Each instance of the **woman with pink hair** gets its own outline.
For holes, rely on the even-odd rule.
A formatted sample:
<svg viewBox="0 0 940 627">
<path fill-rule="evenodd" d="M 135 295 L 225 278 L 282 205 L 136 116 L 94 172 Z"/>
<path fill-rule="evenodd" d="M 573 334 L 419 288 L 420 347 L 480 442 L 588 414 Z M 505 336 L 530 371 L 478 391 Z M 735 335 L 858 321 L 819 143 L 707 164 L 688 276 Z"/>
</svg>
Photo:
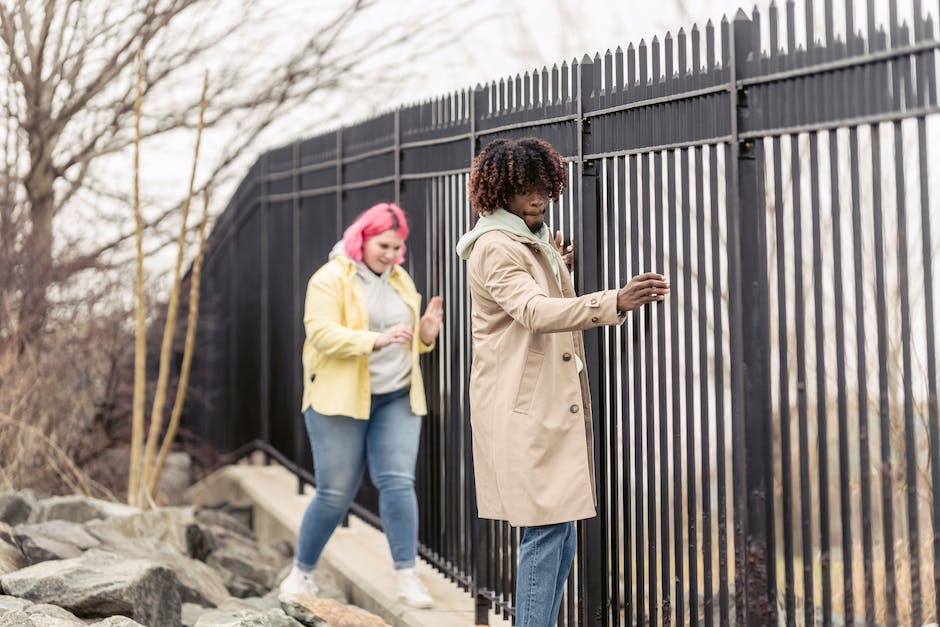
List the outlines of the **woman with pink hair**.
<svg viewBox="0 0 940 627">
<path fill-rule="evenodd" d="M 430 608 L 434 602 L 414 570 L 417 551 L 418 512 L 414 481 L 422 417 L 428 412 L 418 356 L 432 350 L 442 324 L 443 308 L 440 296 L 431 297 L 423 316 L 420 312 L 420 297 L 410 276 L 402 267 L 409 228 L 403 211 L 395 204 L 381 203 L 365 211 L 348 227 L 326 263 L 311 277 L 307 289 L 304 314 L 306 337 L 303 348 L 304 387 L 302 409 L 313 453 L 317 490 L 302 519 L 293 568 L 279 588 L 284 595 L 318 594 L 312 573 L 324 547 L 357 493 L 366 463 L 379 494 L 380 514 L 398 579 L 399 599 L 413 607 Z"/>
</svg>

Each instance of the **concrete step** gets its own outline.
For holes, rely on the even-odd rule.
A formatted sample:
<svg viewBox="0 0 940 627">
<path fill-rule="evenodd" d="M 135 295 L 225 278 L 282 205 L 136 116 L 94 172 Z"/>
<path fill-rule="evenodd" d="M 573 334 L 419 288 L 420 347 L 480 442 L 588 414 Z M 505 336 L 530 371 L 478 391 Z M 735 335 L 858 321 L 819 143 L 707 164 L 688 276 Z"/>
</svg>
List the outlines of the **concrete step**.
<svg viewBox="0 0 940 627">
<path fill-rule="evenodd" d="M 419 610 L 403 605 L 397 600 L 396 580 L 388 547 L 384 534 L 350 514 L 350 526 L 337 528 L 326 547 L 317 568 L 327 570 L 352 603 L 381 617 L 393 627 L 471 627 L 474 623 L 474 605 L 472 596 L 419 558 L 416 570 L 435 600 L 435 608 L 427 610 Z M 284 539 L 294 543 L 303 513 L 315 490 L 309 485 L 304 495 L 297 495 L 297 479 L 285 469 L 277 465 L 238 464 L 222 468 L 187 490 L 187 501 L 195 505 L 213 505 L 223 502 L 250 504 L 253 508 L 254 529 L 260 541 L 269 543 Z M 489 624 L 495 627 L 509 627 L 511 623 L 491 613 Z"/>
</svg>

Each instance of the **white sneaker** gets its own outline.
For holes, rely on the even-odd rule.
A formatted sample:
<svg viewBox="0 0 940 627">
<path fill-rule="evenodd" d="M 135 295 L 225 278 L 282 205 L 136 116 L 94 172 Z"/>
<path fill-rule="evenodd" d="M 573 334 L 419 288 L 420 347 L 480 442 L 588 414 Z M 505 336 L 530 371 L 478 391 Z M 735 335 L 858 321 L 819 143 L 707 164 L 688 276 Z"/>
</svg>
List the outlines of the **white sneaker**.
<svg viewBox="0 0 940 627">
<path fill-rule="evenodd" d="M 427 609 L 433 607 L 433 599 L 413 568 L 405 568 L 396 571 L 398 579 L 398 596 L 400 600 L 410 606 L 421 609 Z"/>
<path fill-rule="evenodd" d="M 313 572 L 304 572 L 294 565 L 289 573 L 281 583 L 279 589 L 282 595 L 290 596 L 303 595 L 316 596 L 319 591 L 318 587 L 314 581 Z"/>
</svg>

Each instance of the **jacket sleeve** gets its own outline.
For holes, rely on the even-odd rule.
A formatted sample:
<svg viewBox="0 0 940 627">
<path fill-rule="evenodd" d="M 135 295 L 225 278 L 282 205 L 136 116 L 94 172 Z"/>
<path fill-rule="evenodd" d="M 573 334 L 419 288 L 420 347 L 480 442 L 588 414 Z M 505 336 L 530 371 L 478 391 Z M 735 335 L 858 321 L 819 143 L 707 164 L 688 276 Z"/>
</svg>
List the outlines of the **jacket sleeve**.
<svg viewBox="0 0 940 627">
<path fill-rule="evenodd" d="M 316 350 L 322 354 L 341 357 L 355 357 L 370 354 L 373 350 L 375 342 L 380 334 L 372 331 L 351 329 L 341 324 L 343 308 L 340 278 L 317 272 L 309 281 L 305 300 L 304 319 L 305 332 Z"/>
<path fill-rule="evenodd" d="M 434 349 L 436 344 L 436 340 L 431 342 L 430 344 L 424 344 L 420 337 L 420 325 L 418 325 L 414 332 L 417 340 L 418 350 L 418 354 L 424 354 L 430 352 Z"/>
<path fill-rule="evenodd" d="M 625 318 L 617 312 L 616 302 L 617 290 L 604 290 L 573 298 L 560 298 L 550 297 L 531 275 L 520 251 L 514 247 L 489 245 L 480 247 L 479 270 L 484 287 L 496 303 L 514 319 L 532 333 L 548 333 L 581 330 L 600 326 L 620 324 Z"/>
</svg>

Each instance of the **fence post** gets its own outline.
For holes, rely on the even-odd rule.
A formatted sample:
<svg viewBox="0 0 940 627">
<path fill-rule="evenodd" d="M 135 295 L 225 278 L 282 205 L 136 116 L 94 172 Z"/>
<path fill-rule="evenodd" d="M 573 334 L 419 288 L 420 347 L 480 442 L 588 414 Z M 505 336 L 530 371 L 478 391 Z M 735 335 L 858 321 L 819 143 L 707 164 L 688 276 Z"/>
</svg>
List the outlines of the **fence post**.
<svg viewBox="0 0 940 627">
<path fill-rule="evenodd" d="M 260 214 L 260 318 L 259 322 L 260 330 L 259 336 L 260 344 L 260 415 L 261 419 L 260 432 L 260 439 L 266 443 L 271 444 L 270 415 L 270 326 L 269 245 L 269 205 L 268 196 L 270 183 L 267 179 L 270 168 L 270 152 L 261 157 L 261 178 L 260 189 L 261 201 L 258 206 Z M 270 456 L 265 452 L 264 459 L 266 465 L 270 463 Z"/>
<path fill-rule="evenodd" d="M 472 435 L 468 419 L 465 429 L 466 480 L 470 501 L 469 506 L 472 518 L 470 529 L 472 589 L 475 599 L 475 626 L 480 627 L 489 625 L 490 601 L 486 594 L 486 563 L 491 549 L 484 541 L 483 522 L 479 517 L 476 497 L 472 450 Z M 479 149 L 477 133 L 477 116 L 486 114 L 485 100 L 486 96 L 485 88 L 478 85 L 469 95 L 469 122 L 470 126 L 469 159 L 471 165 Z M 465 388 L 464 405 L 469 408 L 469 385 Z"/>
<path fill-rule="evenodd" d="M 301 274 L 301 202 L 299 194 L 301 188 L 300 161 L 300 149 L 302 141 L 294 141 L 292 149 L 292 200 L 291 217 L 292 221 L 291 236 L 292 318 L 292 350 L 294 355 L 300 354 L 305 335 L 302 323 L 305 300 L 305 281 Z M 303 415 L 296 411 L 293 415 L 293 463 L 305 468 L 307 461 L 304 457 L 306 433 Z M 292 359 L 294 380 L 292 387 L 292 398 L 297 399 L 302 398 L 303 386 L 303 369 L 301 359 Z M 304 481 L 298 477 L 297 495 L 304 495 Z"/>
<path fill-rule="evenodd" d="M 586 293 L 599 290 L 599 257 L 589 252 L 595 250 L 599 235 L 599 222 L 598 163 L 594 160 L 585 160 L 583 155 L 592 153 L 591 121 L 584 116 L 585 102 L 600 85 L 595 85 L 593 60 L 585 54 L 578 67 L 577 82 L 578 148 L 578 202 L 580 225 L 577 244 L 578 256 L 577 267 L 580 293 Z M 594 461 L 598 516 L 580 523 L 579 563 L 580 621 L 581 626 L 602 626 L 607 624 L 610 600 L 607 591 L 605 491 L 604 486 L 603 457 L 606 451 L 601 436 L 604 432 L 598 404 L 590 403 L 593 408 L 592 423 L 594 435 L 594 449 L 592 453 Z M 586 360 L 585 366 L 589 374 L 591 399 L 600 401 L 600 333 L 595 329 L 585 331 L 584 347 Z"/>
<path fill-rule="evenodd" d="M 401 205 L 401 201 L 400 197 L 402 189 L 401 168 L 402 153 L 401 150 L 401 127 L 400 116 L 402 107 L 400 105 L 394 112 L 394 201 L 396 205 Z"/>
<path fill-rule="evenodd" d="M 774 554 L 772 410 L 771 399 L 768 290 L 767 285 L 767 248 L 763 186 L 763 152 L 760 138 L 741 139 L 754 112 L 745 87 L 739 89 L 738 82 L 744 75 L 749 56 L 761 53 L 755 46 L 754 24 L 740 8 L 733 22 L 730 75 L 732 138 L 731 181 L 728 228 L 731 346 L 732 425 L 735 456 L 735 524 L 737 539 L 744 544 L 736 547 L 736 594 L 745 596 L 736 600 L 736 606 L 745 612 L 738 622 L 756 626 L 776 623 L 776 607 Z"/>
<path fill-rule="evenodd" d="M 336 224 L 336 240 L 341 239 L 343 231 L 343 192 L 343 127 L 340 127 L 335 133 L 335 166 L 336 204 L 335 208 Z"/>
</svg>

